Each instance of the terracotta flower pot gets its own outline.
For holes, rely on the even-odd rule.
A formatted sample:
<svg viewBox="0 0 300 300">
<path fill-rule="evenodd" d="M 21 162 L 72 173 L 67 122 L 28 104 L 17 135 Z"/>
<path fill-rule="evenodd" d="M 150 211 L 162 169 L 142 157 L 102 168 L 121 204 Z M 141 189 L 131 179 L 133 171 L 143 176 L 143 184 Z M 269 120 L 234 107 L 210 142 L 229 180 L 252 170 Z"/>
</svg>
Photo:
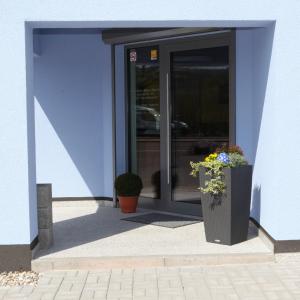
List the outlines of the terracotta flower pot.
<svg viewBox="0 0 300 300">
<path fill-rule="evenodd" d="M 135 213 L 136 211 L 138 200 L 138 196 L 118 196 L 119 202 L 120 207 L 122 212 L 125 213 Z"/>
</svg>

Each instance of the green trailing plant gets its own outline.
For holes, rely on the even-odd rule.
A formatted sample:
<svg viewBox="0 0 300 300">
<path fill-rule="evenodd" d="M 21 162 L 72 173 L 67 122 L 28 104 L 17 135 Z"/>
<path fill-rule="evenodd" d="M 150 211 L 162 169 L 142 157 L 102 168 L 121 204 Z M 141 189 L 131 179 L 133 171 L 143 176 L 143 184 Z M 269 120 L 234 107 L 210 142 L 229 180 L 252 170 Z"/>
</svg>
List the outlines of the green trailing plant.
<svg viewBox="0 0 300 300">
<path fill-rule="evenodd" d="M 195 162 L 190 162 L 192 169 L 191 175 L 195 177 L 197 176 L 201 168 L 201 167 L 205 169 L 205 175 L 207 175 L 210 179 L 205 181 L 205 185 L 204 187 L 200 187 L 201 192 L 206 193 L 208 193 L 214 196 L 217 196 L 223 194 L 225 190 L 224 175 L 223 169 L 225 164 L 217 160 L 216 160 L 211 161 Z"/>
<path fill-rule="evenodd" d="M 221 196 L 226 190 L 226 185 L 224 179 L 224 172 L 223 170 L 225 167 L 232 168 L 248 164 L 245 158 L 244 158 L 242 150 L 237 146 L 233 146 L 227 147 L 223 146 L 222 148 L 206 157 L 205 157 L 204 161 L 196 162 L 190 162 L 191 168 L 192 168 L 191 175 L 195 177 L 197 176 L 201 168 L 205 168 L 205 175 L 210 179 L 205 180 L 204 187 L 200 187 L 201 192 L 207 194 L 207 193 L 214 197 Z M 222 150 L 224 152 L 218 152 Z"/>
<path fill-rule="evenodd" d="M 115 187 L 118 196 L 139 196 L 141 191 L 143 187 L 143 184 L 141 179 L 138 175 L 128 172 L 118 176 L 115 181 Z"/>
</svg>

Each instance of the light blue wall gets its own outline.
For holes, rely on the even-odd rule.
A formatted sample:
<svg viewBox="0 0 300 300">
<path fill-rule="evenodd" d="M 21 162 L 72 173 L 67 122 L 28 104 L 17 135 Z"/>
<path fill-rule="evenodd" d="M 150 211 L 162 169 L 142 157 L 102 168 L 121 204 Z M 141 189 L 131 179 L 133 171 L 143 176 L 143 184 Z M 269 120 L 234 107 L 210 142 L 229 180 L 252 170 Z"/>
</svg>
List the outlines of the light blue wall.
<svg viewBox="0 0 300 300">
<path fill-rule="evenodd" d="M 0 49 L 0 101 L 1 105 L 0 112 L 0 244 L 27 244 L 31 242 L 37 234 L 37 227 L 35 185 L 36 180 L 35 175 L 35 152 L 34 129 L 33 106 L 33 72 L 32 39 L 31 30 L 26 29 L 23 22 L 13 22 L 13 24 L 3 19 L 2 10 L 0 11 L 0 21 L 1 25 L 0 34 L 1 38 Z"/>
<path fill-rule="evenodd" d="M 300 61 L 299 43 L 281 36 L 284 27 L 281 21 L 267 27 L 248 30 L 237 30 L 237 60 L 237 142 L 245 149 L 249 161 L 254 165 L 251 215 L 277 240 L 300 239 L 300 207 L 299 203 L 300 193 L 297 188 L 300 177 L 300 162 L 297 156 L 297 149 L 300 140 L 297 132 L 300 128 L 299 114 L 300 110 L 299 97 L 299 85 L 294 81 L 298 76 Z"/>
<path fill-rule="evenodd" d="M 32 107 L 32 63 L 30 55 L 25 55 L 26 45 L 25 40 L 30 41 L 29 37 L 25 32 L 25 28 L 50 27 L 58 28 L 79 27 L 93 28 L 165 26 L 169 27 L 186 26 L 253 27 L 266 26 L 276 22 L 272 45 L 272 53 L 266 79 L 265 65 L 270 53 L 267 45 L 271 44 L 265 37 L 262 30 L 253 35 L 253 70 L 252 107 L 251 125 L 245 125 L 245 134 L 240 130 L 239 135 L 247 146 L 246 153 L 255 161 L 253 182 L 256 187 L 256 198 L 260 200 L 260 209 L 253 208 L 253 213 L 275 239 L 300 239 L 300 191 L 298 187 L 300 175 L 300 160 L 297 154 L 300 144 L 300 104 L 298 100 L 300 93 L 300 45 L 298 36 L 300 28 L 300 4 L 298 0 L 282 1 L 278 0 L 228 1 L 217 0 L 207 1 L 202 0 L 138 1 L 105 0 L 101 1 L 87 0 L 43 1 L 29 0 L 27 1 L 2 1 L 0 13 L 0 67 L 0 97 L 1 101 L 0 118 L 0 166 L 0 244 L 29 243 L 36 233 L 36 201 L 34 193 L 35 175 L 34 149 Z M 102 120 L 103 130 L 108 135 L 107 146 L 110 142 L 111 127 L 106 113 Z M 108 70 L 102 80 L 103 93 L 108 95 L 110 90 L 110 75 Z M 109 169 L 102 188 L 107 193 L 112 190 Z M 104 146 L 103 155 L 111 159 L 112 152 Z M 108 64 L 110 53 L 105 47 L 106 58 L 103 64 Z M 243 104 L 244 98 L 240 98 L 241 104 L 237 103 L 238 107 L 249 106 L 249 102 Z M 108 103 L 102 109 L 107 113 L 112 103 Z M 246 86 L 245 98 L 251 98 L 246 92 L 251 88 Z M 105 170 L 109 160 L 105 160 L 102 165 Z M 245 72 L 245 78 L 252 76 Z M 238 116 L 240 125 L 243 119 Z M 238 93 L 243 97 L 241 88 Z M 82 185 L 83 190 L 88 188 Z M 250 141 L 244 136 L 249 136 Z"/>
<path fill-rule="evenodd" d="M 111 104 L 110 65 L 110 47 L 103 45 L 100 33 L 90 33 L 86 34 L 72 31 L 71 33 L 50 31 L 46 34 L 39 34 L 37 37 L 39 41 L 39 56 L 35 57 L 34 64 L 36 135 L 36 155 L 37 183 L 52 183 L 53 197 L 112 196 L 112 191 L 110 181 L 112 177 L 111 132 L 112 117 Z"/>
<path fill-rule="evenodd" d="M 264 228 L 272 228 L 268 230 L 272 237 L 276 235 L 277 224 L 274 221 L 274 216 L 279 217 L 279 212 L 273 208 L 278 205 L 275 195 L 279 189 L 274 186 L 268 165 L 272 166 L 273 156 L 266 153 L 273 153 L 272 145 L 274 142 L 270 137 L 274 121 L 272 118 L 274 107 L 265 104 L 266 92 L 273 93 L 273 91 L 268 91 L 268 83 L 270 79 L 269 73 L 272 60 L 274 60 L 273 49 L 273 44 L 275 24 L 264 28 L 260 28 L 244 30 L 237 30 L 236 35 L 236 120 L 237 143 L 242 147 L 249 162 L 254 165 L 251 214 Z M 263 140 L 261 137 L 262 132 L 261 128 L 262 124 L 270 126 L 269 130 Z M 257 164 L 257 162 L 263 152 L 264 160 Z"/>
<path fill-rule="evenodd" d="M 253 133 L 253 61 L 253 31 L 257 29 L 240 29 L 236 31 L 236 142 L 243 150 L 248 161 L 253 164 L 254 160 L 254 156 Z"/>
<path fill-rule="evenodd" d="M 35 121 L 34 98 L 34 61 L 33 38 L 32 31 L 27 28 L 25 30 L 25 35 L 26 39 L 25 44 L 26 49 L 25 53 L 26 57 L 26 72 L 27 94 L 27 134 L 28 156 L 28 182 L 29 208 L 29 212 L 30 238 L 30 242 L 36 237 L 38 233 L 37 226 L 38 221 L 37 218 L 37 211 L 36 188 L 36 171 L 35 164 L 36 160 L 35 135 Z"/>
</svg>

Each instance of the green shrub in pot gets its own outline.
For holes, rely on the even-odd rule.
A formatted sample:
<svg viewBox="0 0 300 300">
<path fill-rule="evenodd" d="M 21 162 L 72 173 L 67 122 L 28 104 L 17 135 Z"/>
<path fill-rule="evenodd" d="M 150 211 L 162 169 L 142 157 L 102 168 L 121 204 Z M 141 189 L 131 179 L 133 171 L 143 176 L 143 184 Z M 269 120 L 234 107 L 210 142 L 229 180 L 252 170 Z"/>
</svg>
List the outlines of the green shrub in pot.
<svg viewBox="0 0 300 300">
<path fill-rule="evenodd" d="M 122 212 L 127 213 L 131 213 L 136 211 L 137 204 L 138 200 L 138 197 L 143 187 L 143 184 L 141 179 L 138 175 L 128 172 L 118 176 L 115 181 L 115 187 L 119 200 L 120 205 Z"/>
<path fill-rule="evenodd" d="M 139 196 L 143 186 L 141 178 L 138 175 L 128 172 L 118 176 L 115 181 L 115 187 L 118 196 Z"/>
</svg>

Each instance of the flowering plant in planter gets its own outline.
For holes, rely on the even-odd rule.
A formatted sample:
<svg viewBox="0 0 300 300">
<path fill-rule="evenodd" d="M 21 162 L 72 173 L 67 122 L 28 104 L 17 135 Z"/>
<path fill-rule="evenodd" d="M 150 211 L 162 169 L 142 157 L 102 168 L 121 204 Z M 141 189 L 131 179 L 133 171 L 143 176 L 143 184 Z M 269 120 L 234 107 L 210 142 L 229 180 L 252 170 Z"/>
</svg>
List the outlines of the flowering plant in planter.
<svg viewBox="0 0 300 300">
<path fill-rule="evenodd" d="M 203 216 L 206 239 L 209 242 L 230 245 L 245 241 L 247 238 L 249 222 L 251 193 L 252 179 L 252 166 L 248 164 L 241 149 L 237 146 L 223 146 L 207 156 L 202 162 L 191 162 L 192 172 L 193 177 L 199 175 L 201 196 L 201 207 Z"/>
<path fill-rule="evenodd" d="M 191 175 L 195 177 L 197 176 L 201 167 L 205 168 L 205 174 L 209 179 L 205 181 L 204 187 L 200 187 L 201 192 L 205 194 L 209 194 L 213 196 L 219 196 L 223 194 L 226 190 L 226 186 L 224 180 L 224 173 L 223 169 L 226 167 L 228 168 L 232 168 L 245 165 L 249 165 L 243 154 L 243 152 L 239 146 L 234 145 L 232 146 L 223 146 L 216 149 L 214 153 L 209 154 L 203 161 L 199 162 L 190 162 L 191 168 L 192 168 Z"/>
</svg>

